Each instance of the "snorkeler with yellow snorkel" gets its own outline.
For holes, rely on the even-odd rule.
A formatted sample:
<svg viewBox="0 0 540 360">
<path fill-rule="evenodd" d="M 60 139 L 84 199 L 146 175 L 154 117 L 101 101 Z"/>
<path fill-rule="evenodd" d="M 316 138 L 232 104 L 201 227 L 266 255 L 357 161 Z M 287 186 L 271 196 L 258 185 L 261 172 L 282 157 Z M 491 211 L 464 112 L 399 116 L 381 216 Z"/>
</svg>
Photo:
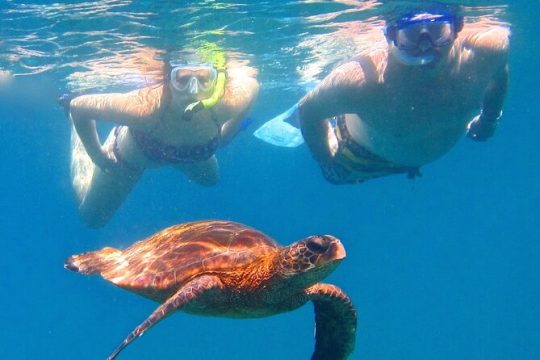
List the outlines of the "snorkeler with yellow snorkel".
<svg viewBox="0 0 540 360">
<path fill-rule="evenodd" d="M 163 65 L 164 81 L 157 85 L 146 87 L 126 93 L 115 93 L 84 95 L 63 102 L 73 124 L 71 171 L 72 181 L 79 204 L 79 212 L 83 222 L 92 227 L 100 227 L 108 222 L 146 169 L 170 165 L 182 171 L 190 181 L 209 186 L 216 184 L 219 178 L 218 164 L 215 154 L 218 148 L 226 144 L 239 130 L 243 119 L 257 95 L 259 87 L 254 68 L 226 59 L 224 51 L 214 44 L 204 43 L 195 50 L 185 51 L 170 56 Z M 116 123 L 102 146 L 96 127 L 96 120 Z"/>
</svg>

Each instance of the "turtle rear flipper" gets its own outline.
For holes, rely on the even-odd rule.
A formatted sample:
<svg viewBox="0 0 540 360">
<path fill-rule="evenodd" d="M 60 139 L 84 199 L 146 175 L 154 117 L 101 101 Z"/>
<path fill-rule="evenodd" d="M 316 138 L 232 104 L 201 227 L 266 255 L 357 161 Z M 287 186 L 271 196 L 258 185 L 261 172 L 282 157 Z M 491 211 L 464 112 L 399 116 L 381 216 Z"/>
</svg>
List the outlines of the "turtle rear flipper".
<svg viewBox="0 0 540 360">
<path fill-rule="evenodd" d="M 166 301 L 161 305 L 142 323 L 133 330 L 111 355 L 106 360 L 114 360 L 122 350 L 136 338 L 142 336 L 144 332 L 154 325 L 159 321 L 173 312 L 180 309 L 189 302 L 207 291 L 214 289 L 222 289 L 223 285 L 218 277 L 206 275 L 194 279 L 182 287 Z"/>
<path fill-rule="evenodd" d="M 109 247 L 106 247 L 100 250 L 72 256 L 65 260 L 64 267 L 71 271 L 86 274 L 92 274 L 101 273 L 107 269 L 112 264 L 116 263 L 118 259 L 122 254 L 120 250 Z"/>
<path fill-rule="evenodd" d="M 306 294 L 314 304 L 316 319 L 316 328 L 315 335 L 316 339 L 315 350 L 312 356 L 311 360 L 322 360 L 326 359 L 345 360 L 354 349 L 356 337 L 356 327 L 357 323 L 356 312 L 350 300 L 344 292 L 334 285 L 318 283 L 306 290 Z"/>
</svg>

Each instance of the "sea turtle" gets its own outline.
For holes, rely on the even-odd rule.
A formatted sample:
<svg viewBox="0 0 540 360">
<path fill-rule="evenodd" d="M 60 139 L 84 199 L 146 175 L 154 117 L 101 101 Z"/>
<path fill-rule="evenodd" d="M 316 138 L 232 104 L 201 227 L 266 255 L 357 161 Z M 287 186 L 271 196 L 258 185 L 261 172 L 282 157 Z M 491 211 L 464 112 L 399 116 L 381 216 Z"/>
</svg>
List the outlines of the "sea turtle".
<svg viewBox="0 0 540 360">
<path fill-rule="evenodd" d="M 317 283 L 330 274 L 345 257 L 345 249 L 338 239 L 329 235 L 311 236 L 283 248 L 263 233 L 241 224 L 227 221 L 199 221 L 172 226 L 134 244 L 123 251 L 108 247 L 98 251 L 72 256 L 65 261 L 65 268 L 84 274 L 98 274 L 115 285 L 162 303 L 146 320 L 136 327 L 107 359 L 112 360 L 132 341 L 166 316 L 177 310 L 195 314 L 241 318 L 263 317 L 296 309 L 310 300 L 314 303 L 316 321 L 315 350 L 311 359 L 346 359 L 355 346 L 356 312 L 347 295 L 335 285 Z"/>
</svg>

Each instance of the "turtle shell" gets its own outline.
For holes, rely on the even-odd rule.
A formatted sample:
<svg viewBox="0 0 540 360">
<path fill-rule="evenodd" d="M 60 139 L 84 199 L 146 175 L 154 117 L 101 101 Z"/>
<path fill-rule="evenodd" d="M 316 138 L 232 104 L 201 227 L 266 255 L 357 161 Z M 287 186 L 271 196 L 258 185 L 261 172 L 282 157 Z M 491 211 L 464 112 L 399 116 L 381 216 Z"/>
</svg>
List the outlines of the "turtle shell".
<svg viewBox="0 0 540 360">
<path fill-rule="evenodd" d="M 166 299 L 181 286 L 195 277 L 208 273 L 217 274 L 229 272 L 245 266 L 255 260 L 267 256 L 273 256 L 281 247 L 273 240 L 264 234 L 247 226 L 233 222 L 221 221 L 200 221 L 173 226 L 165 229 L 144 240 L 135 243 L 123 251 L 115 251 L 109 248 L 110 253 L 108 264 L 100 271 L 103 277 L 118 286 L 158 301 Z"/>
</svg>

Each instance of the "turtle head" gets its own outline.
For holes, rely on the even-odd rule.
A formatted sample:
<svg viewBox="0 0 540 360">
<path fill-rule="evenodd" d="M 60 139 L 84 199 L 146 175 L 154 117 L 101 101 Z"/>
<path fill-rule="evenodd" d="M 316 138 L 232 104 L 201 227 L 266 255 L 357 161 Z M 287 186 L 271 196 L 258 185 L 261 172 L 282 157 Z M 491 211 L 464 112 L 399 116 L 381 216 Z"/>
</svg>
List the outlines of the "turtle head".
<svg viewBox="0 0 540 360">
<path fill-rule="evenodd" d="M 345 257 L 346 253 L 343 244 L 336 238 L 329 235 L 314 235 L 306 238 L 284 248 L 279 259 L 278 272 L 283 278 L 288 279 L 303 288 L 310 286 L 320 281 L 330 274 Z"/>
</svg>

